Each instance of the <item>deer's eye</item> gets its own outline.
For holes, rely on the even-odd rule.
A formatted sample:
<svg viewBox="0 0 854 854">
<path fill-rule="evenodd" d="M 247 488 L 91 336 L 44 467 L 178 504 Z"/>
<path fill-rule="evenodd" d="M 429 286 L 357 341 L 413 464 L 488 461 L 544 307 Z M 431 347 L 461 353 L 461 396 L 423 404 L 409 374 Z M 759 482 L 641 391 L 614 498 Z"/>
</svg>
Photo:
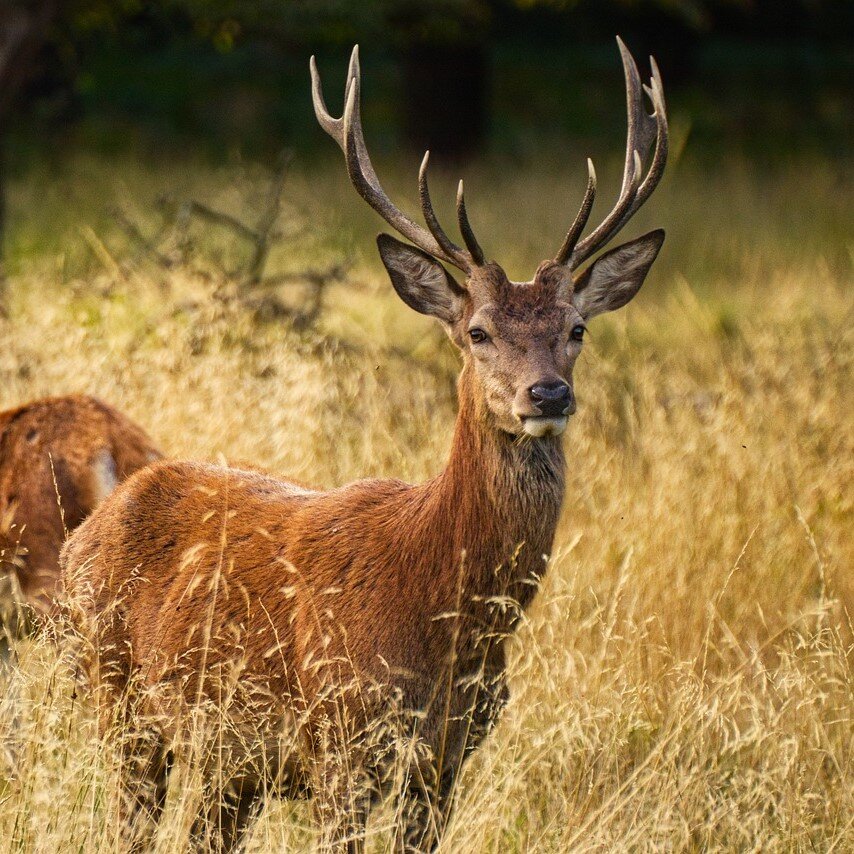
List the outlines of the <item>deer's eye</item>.
<svg viewBox="0 0 854 854">
<path fill-rule="evenodd" d="M 571 338 L 576 341 L 582 341 L 586 330 L 585 326 L 578 324 L 572 328 L 571 333 Z"/>
<path fill-rule="evenodd" d="M 473 343 L 481 343 L 485 342 L 489 340 L 489 335 L 483 330 L 479 328 L 474 328 L 469 330 L 469 334 L 470 338 Z"/>
</svg>

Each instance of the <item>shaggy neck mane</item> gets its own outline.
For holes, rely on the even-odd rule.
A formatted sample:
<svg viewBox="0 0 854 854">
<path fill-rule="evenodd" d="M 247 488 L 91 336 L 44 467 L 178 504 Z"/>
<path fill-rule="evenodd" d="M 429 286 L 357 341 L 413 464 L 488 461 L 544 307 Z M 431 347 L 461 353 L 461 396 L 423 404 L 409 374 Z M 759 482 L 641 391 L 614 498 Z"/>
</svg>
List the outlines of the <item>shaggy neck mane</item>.
<svg viewBox="0 0 854 854">
<path fill-rule="evenodd" d="M 425 534 L 435 542 L 439 534 L 439 565 L 461 567 L 465 593 L 478 596 L 509 595 L 525 608 L 536 592 L 538 580 L 545 568 L 545 557 L 550 553 L 565 491 L 565 460 L 560 438 L 531 439 L 514 437 L 496 428 L 475 393 L 469 366 L 464 367 L 459 383 L 459 411 L 449 460 L 443 473 L 423 486 Z"/>
</svg>

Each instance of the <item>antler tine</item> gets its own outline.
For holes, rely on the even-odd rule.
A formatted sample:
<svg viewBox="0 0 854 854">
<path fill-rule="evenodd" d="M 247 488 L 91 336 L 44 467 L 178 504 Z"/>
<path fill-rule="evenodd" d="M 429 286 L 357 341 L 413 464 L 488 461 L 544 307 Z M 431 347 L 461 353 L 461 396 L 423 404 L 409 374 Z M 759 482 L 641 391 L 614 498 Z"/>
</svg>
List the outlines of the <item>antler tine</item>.
<svg viewBox="0 0 854 854">
<path fill-rule="evenodd" d="M 348 76 L 345 94 L 345 106 L 350 97 L 351 89 L 355 91 L 354 98 L 354 110 L 353 135 L 361 169 L 372 186 L 382 191 L 378 178 L 369 157 L 363 135 L 361 120 L 361 78 L 358 45 L 354 45 L 348 67 Z M 346 157 L 346 140 L 343 149 Z M 344 131 L 346 137 L 346 122 Z"/>
<path fill-rule="evenodd" d="M 643 111 L 644 117 L 654 128 L 655 147 L 652 159 L 646 176 L 638 191 L 635 203 L 635 209 L 639 208 L 646 200 L 660 181 L 666 164 L 669 148 L 668 124 L 662 84 L 659 70 L 654 58 L 650 57 L 652 71 L 651 86 L 643 86 L 654 107 L 654 112 L 651 117 Z"/>
<path fill-rule="evenodd" d="M 641 183 L 642 173 L 642 161 L 638 152 L 634 150 L 630 168 L 625 179 L 626 189 L 622 191 L 615 206 L 598 227 L 586 238 L 578 242 L 570 257 L 569 265 L 572 270 L 576 268 L 599 248 L 609 241 L 617 231 L 619 225 L 628 219 L 629 213 Z"/>
<path fill-rule="evenodd" d="M 458 186 L 457 199 L 457 213 L 459 228 L 467 248 L 477 266 L 484 264 L 484 254 L 476 238 L 469 222 L 466 207 L 464 193 L 464 185 L 461 179 Z"/>
<path fill-rule="evenodd" d="M 425 208 L 422 194 L 422 206 L 430 231 L 417 224 L 394 204 L 382 188 L 367 151 L 362 130 L 360 111 L 360 71 L 357 45 L 351 54 L 345 98 L 344 115 L 338 119 L 331 116 L 326 106 L 315 58 L 311 58 L 310 66 L 314 109 L 320 126 L 338 143 L 344 154 L 349 177 L 356 190 L 369 205 L 398 232 L 427 253 L 456 267 L 468 274 L 476 262 L 464 251 L 449 240 L 438 224 L 427 194 L 428 207 Z"/>
<path fill-rule="evenodd" d="M 323 95 L 321 83 L 314 54 L 310 59 L 310 70 L 312 86 L 312 99 L 316 117 L 322 128 L 336 141 L 343 152 L 345 148 L 343 136 L 343 120 L 333 118 L 329 112 Z M 350 78 L 348 76 L 348 88 Z"/>
<path fill-rule="evenodd" d="M 624 174 L 619 197 L 613 209 L 598 227 L 572 249 L 568 264 L 573 270 L 614 237 L 645 202 L 658 184 L 664 171 L 668 150 L 668 126 L 660 73 L 654 59 L 650 58 L 652 72 L 650 85 L 642 85 L 636 63 L 622 40 L 618 36 L 617 40 L 623 62 L 627 101 L 627 142 Z M 646 176 L 642 175 L 643 157 L 649 150 L 654 141 L 655 145 Z M 647 113 L 643 103 L 643 92 L 648 94 L 654 109 L 652 115 Z"/>
<path fill-rule="evenodd" d="M 656 124 L 653 118 L 646 113 L 643 104 L 643 93 L 646 87 L 642 86 L 637 64 L 621 38 L 617 37 L 618 45 L 623 63 L 626 86 L 627 120 L 627 133 L 626 154 L 623 184 L 620 190 L 624 192 L 628 185 L 629 169 L 636 150 L 643 156 L 649 149 L 656 135 Z"/>
<path fill-rule="evenodd" d="M 459 266 L 467 262 L 464 251 L 450 240 L 442 228 L 435 214 L 430 197 L 427 176 L 430 153 L 428 149 L 424 156 L 419 171 L 418 180 L 421 209 L 429 230 L 446 255 L 456 259 L 455 264 Z"/>
<path fill-rule="evenodd" d="M 588 157 L 588 184 L 580 208 L 555 259 L 557 264 L 566 264 L 571 255 L 580 236 L 589 218 L 595 199 L 597 185 L 595 169 L 592 160 Z"/>
<path fill-rule="evenodd" d="M 647 114 L 639 102 L 639 112 L 644 119 L 647 142 L 643 141 L 647 151 L 654 140 L 655 146 L 646 176 L 638 189 L 632 204 L 615 228 L 613 233 L 616 234 L 645 202 L 659 183 L 665 167 L 668 153 L 668 127 L 662 83 L 659 70 L 654 58 L 650 56 L 652 75 L 650 85 L 644 85 L 643 89 L 651 100 L 654 110 L 652 115 Z"/>
</svg>

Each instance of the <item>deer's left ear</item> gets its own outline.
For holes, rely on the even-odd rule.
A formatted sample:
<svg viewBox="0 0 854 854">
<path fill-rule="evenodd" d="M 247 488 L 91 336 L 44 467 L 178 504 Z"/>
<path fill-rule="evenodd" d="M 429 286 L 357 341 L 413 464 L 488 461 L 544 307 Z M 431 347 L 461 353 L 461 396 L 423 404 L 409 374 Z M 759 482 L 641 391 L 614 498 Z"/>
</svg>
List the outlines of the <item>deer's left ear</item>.
<svg viewBox="0 0 854 854">
<path fill-rule="evenodd" d="M 659 229 L 609 251 L 595 260 L 575 281 L 572 301 L 578 311 L 585 319 L 620 308 L 629 302 L 639 290 L 664 241 L 664 231 Z"/>
</svg>

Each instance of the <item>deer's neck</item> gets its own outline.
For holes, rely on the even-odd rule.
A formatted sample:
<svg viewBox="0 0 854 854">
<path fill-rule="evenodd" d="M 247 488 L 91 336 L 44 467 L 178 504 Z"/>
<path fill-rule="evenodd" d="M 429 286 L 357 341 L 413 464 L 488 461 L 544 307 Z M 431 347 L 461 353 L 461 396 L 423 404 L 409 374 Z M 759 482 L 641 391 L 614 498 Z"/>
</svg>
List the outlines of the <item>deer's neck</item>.
<svg viewBox="0 0 854 854">
<path fill-rule="evenodd" d="M 565 463 L 561 440 L 557 438 L 520 440 L 495 428 L 487 414 L 480 410 L 472 386 L 470 369 L 465 367 L 459 383 L 460 407 L 449 461 L 445 470 L 431 485 L 431 515 L 435 514 L 435 532 L 445 534 L 446 559 L 461 563 L 467 594 L 484 596 L 508 594 L 525 607 L 536 592 L 536 582 L 545 567 L 544 556 L 550 554 L 565 490 Z"/>
</svg>

